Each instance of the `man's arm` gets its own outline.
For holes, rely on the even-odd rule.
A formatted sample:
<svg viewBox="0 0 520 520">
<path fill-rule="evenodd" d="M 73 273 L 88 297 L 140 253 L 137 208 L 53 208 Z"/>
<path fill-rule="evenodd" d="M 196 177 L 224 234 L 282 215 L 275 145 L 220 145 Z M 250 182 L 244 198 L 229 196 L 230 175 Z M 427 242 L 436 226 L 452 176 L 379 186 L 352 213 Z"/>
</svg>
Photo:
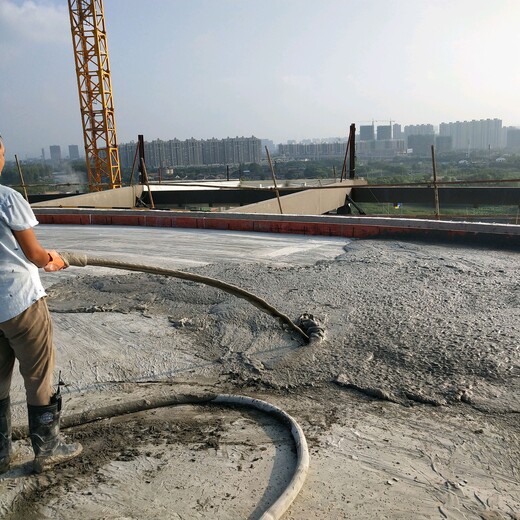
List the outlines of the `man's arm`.
<svg viewBox="0 0 520 520">
<path fill-rule="evenodd" d="M 32 228 L 21 231 L 12 231 L 16 239 L 28 260 L 40 268 L 44 268 L 48 272 L 54 272 L 65 268 L 68 266 L 57 252 L 53 250 L 47 250 L 42 247 L 37 238 Z"/>
<path fill-rule="evenodd" d="M 39 242 L 32 228 L 20 231 L 12 231 L 14 236 L 19 244 L 28 260 L 35 264 L 37 267 L 42 268 L 48 264 L 50 260 L 49 254 L 46 249 L 43 248 Z"/>
</svg>

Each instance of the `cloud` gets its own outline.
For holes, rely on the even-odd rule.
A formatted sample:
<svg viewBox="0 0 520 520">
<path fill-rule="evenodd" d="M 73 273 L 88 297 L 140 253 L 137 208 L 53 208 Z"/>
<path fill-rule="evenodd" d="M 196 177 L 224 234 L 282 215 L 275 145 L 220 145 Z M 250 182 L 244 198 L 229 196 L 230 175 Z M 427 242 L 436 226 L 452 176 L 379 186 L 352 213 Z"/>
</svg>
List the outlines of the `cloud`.
<svg viewBox="0 0 520 520">
<path fill-rule="evenodd" d="M 27 42 L 34 43 L 65 43 L 70 41 L 70 26 L 67 8 L 63 5 L 57 5 L 47 2 L 38 2 L 27 0 L 20 3 L 13 0 L 0 0 L 0 42 L 12 45 L 16 42 L 21 43 Z"/>
</svg>

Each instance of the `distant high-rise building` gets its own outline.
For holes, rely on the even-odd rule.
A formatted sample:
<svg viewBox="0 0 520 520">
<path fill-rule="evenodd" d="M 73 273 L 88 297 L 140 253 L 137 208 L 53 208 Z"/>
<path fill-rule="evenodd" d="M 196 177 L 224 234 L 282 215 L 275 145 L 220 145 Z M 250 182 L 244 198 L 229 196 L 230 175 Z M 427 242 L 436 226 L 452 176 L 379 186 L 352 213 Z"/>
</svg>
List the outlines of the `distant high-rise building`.
<svg viewBox="0 0 520 520">
<path fill-rule="evenodd" d="M 271 155 L 272 154 L 276 152 L 276 146 L 272 140 L 266 139 L 261 139 L 262 155 L 262 156 L 266 156 L 267 155 L 265 150 L 266 146 L 269 151 Z"/>
<path fill-rule="evenodd" d="M 375 140 L 375 136 L 374 125 L 361 125 L 360 127 L 360 131 L 359 140 L 362 141 L 371 141 Z"/>
<path fill-rule="evenodd" d="M 377 140 L 379 141 L 392 139 L 392 126 L 390 125 L 379 125 L 381 126 L 377 126 Z"/>
<path fill-rule="evenodd" d="M 359 141 L 356 145 L 356 153 L 359 157 L 368 158 L 378 158 L 378 159 L 395 157 L 397 155 L 405 153 L 405 143 L 403 139 L 389 139 L 386 140 Z"/>
<path fill-rule="evenodd" d="M 75 160 L 79 160 L 80 156 L 79 155 L 79 149 L 78 145 L 69 145 L 69 158 L 71 161 Z"/>
<path fill-rule="evenodd" d="M 404 133 L 405 137 L 412 135 L 431 135 L 435 133 L 433 124 L 419 124 L 417 125 L 406 125 L 404 128 Z"/>
<path fill-rule="evenodd" d="M 62 158 L 61 157 L 61 147 L 58 145 L 51 145 L 50 148 L 50 158 L 52 163 L 57 165 L 61 163 Z"/>
<path fill-rule="evenodd" d="M 520 128 L 509 127 L 507 130 L 507 136 L 506 147 L 509 149 L 516 150 L 520 150 Z"/>
<path fill-rule="evenodd" d="M 427 134 L 409 135 L 407 138 L 407 148 L 412 150 L 412 154 L 423 157 L 427 156 L 431 154 L 431 147 L 435 142 L 435 136 L 432 132 L 432 134 Z"/>
<path fill-rule="evenodd" d="M 392 138 L 395 139 L 403 139 L 404 135 L 400 124 L 393 124 L 392 131 Z"/>
<path fill-rule="evenodd" d="M 453 141 L 453 150 L 478 150 L 499 149 L 503 147 L 502 128 L 502 120 L 498 119 L 487 119 L 485 120 L 460 121 L 440 124 L 439 133 L 440 136 L 451 136 Z"/>
<path fill-rule="evenodd" d="M 452 151 L 453 147 L 452 146 L 452 137 L 450 136 L 441 136 L 437 135 L 436 137 L 435 135 L 435 148 L 437 153 L 444 153 Z"/>
</svg>

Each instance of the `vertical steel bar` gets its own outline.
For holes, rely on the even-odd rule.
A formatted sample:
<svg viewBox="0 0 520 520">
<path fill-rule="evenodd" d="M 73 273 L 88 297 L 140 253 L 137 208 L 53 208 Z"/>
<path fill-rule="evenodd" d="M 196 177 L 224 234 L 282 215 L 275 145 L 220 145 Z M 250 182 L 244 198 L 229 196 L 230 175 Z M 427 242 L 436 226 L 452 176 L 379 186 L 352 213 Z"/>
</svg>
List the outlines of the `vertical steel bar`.
<svg viewBox="0 0 520 520">
<path fill-rule="evenodd" d="M 131 187 L 133 184 L 133 177 L 134 175 L 136 162 L 139 150 L 139 142 L 136 146 L 136 148 L 133 161 L 131 173 L 131 174 L 129 183 Z"/>
<path fill-rule="evenodd" d="M 148 177 L 145 163 L 144 158 L 141 158 L 141 167 L 143 174 L 142 174 L 144 181 L 144 183 L 147 187 L 149 195 L 151 207 L 153 209 L 155 209 L 155 207 L 152 193 L 148 179 Z"/>
<path fill-rule="evenodd" d="M 349 178 L 354 180 L 355 176 L 355 134 L 356 128 L 353 122 L 350 126 L 349 142 L 350 146 L 349 167 Z"/>
<path fill-rule="evenodd" d="M 439 199 L 437 179 L 435 155 L 434 145 L 431 145 L 432 166 L 433 172 L 434 199 L 435 207 L 435 217 L 438 221 L 440 218 L 440 210 Z"/>
<path fill-rule="evenodd" d="M 345 154 L 340 178 L 340 182 L 344 182 L 343 181 L 346 176 L 346 168 L 347 160 L 350 144 L 350 134 L 349 137 L 347 140 L 347 142 Z"/>
<path fill-rule="evenodd" d="M 139 165 L 138 170 L 140 175 L 139 178 L 139 184 L 143 184 L 144 183 L 144 179 L 143 164 L 145 164 L 144 136 L 142 134 L 138 135 L 138 141 Z"/>
<path fill-rule="evenodd" d="M 275 174 L 269 151 L 267 146 L 265 146 L 266 151 L 269 164 L 271 171 L 274 184 L 275 192 L 277 197 L 280 213 L 280 214 L 284 214 L 283 213 L 280 197 Z"/>
<path fill-rule="evenodd" d="M 21 187 L 22 187 L 24 193 L 24 197 L 28 203 L 29 201 L 28 195 L 27 191 L 20 163 L 19 162 L 18 157 L 15 153 L 15 159 L 21 183 Z"/>
</svg>

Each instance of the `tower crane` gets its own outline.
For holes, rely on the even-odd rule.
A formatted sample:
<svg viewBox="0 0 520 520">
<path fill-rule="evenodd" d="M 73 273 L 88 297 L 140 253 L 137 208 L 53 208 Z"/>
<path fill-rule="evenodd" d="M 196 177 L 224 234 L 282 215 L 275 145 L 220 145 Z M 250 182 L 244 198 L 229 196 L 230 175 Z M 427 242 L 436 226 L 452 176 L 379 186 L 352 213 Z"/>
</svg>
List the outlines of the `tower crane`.
<svg viewBox="0 0 520 520">
<path fill-rule="evenodd" d="M 68 0 L 73 45 L 84 140 L 89 187 L 90 191 L 101 191 L 107 188 L 113 189 L 121 187 L 121 176 L 114 110 L 104 13 L 103 0 Z"/>
</svg>

